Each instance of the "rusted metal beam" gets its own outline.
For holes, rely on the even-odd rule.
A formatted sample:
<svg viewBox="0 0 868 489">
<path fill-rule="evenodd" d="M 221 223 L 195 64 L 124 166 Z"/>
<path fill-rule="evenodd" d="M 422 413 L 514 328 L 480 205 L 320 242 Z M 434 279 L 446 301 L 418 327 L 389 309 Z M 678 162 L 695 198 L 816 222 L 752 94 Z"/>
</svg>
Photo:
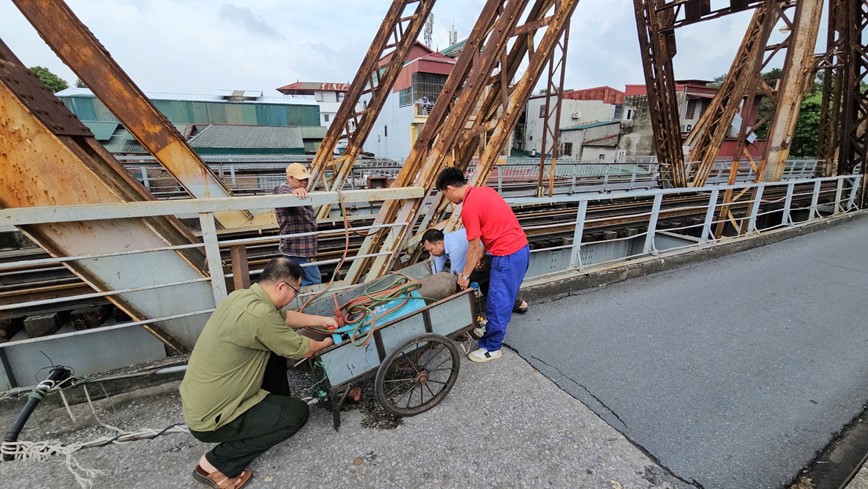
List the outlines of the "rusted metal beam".
<svg viewBox="0 0 868 489">
<path fill-rule="evenodd" d="M 868 165 L 868 145 L 865 135 L 868 124 L 868 95 L 861 86 L 868 78 L 868 49 L 863 43 L 868 27 L 868 0 L 859 0 L 851 2 L 836 2 L 830 13 L 830 31 L 834 29 L 837 40 L 832 76 L 828 69 L 823 83 L 832 83 L 834 92 L 830 95 L 824 89 L 824 115 L 828 118 L 825 122 L 829 124 L 828 119 L 838 119 L 822 135 L 836 139 L 839 153 L 835 156 L 828 148 L 824 148 L 824 156 L 832 158 L 838 174 L 852 174 L 860 168 L 863 176 L 860 203 L 863 208 L 868 202 L 866 172 Z M 839 111 L 835 110 L 836 105 L 840 107 Z"/>
<path fill-rule="evenodd" d="M 512 82 L 527 56 L 533 56 L 536 52 L 532 44 L 537 31 L 526 26 L 540 27 L 549 25 L 552 17 L 549 12 L 554 4 L 554 0 L 538 0 L 531 6 L 523 25 L 517 27 L 513 33 L 514 41 L 505 62 L 506 69 L 501 71 L 501 76 L 489 78 L 487 87 L 483 90 L 484 98 L 479 110 L 469 123 L 461 141 L 457 143 L 454 152 L 456 156 L 452 163 L 466 173 L 472 161 L 478 161 L 477 152 L 480 145 L 484 146 L 488 133 L 494 130 L 504 113 L 508 104 L 508 98 L 512 91 Z M 405 242 L 409 248 L 416 247 L 410 262 L 417 261 L 421 251 L 419 244 L 422 234 L 431 224 L 440 222 L 451 204 L 437 192 L 428 197 L 433 202 L 419 224 L 414 226 L 420 232 Z M 453 231 L 457 226 L 457 217 L 445 223 L 444 231 Z"/>
<path fill-rule="evenodd" d="M 770 182 L 779 181 L 782 177 L 789 151 L 803 96 L 813 83 L 814 49 L 817 39 L 822 11 L 823 0 L 802 0 L 796 3 L 790 42 L 788 47 L 778 94 L 778 103 L 770 126 L 765 156 L 761 162 L 758 177 Z"/>
<path fill-rule="evenodd" d="M 314 189 L 321 181 L 327 190 L 335 191 L 341 189 L 355 161 L 400 73 L 406 59 L 434 5 L 435 0 L 394 0 L 391 5 L 368 51 L 311 164 L 311 179 L 308 185 L 309 189 Z M 340 141 L 346 141 L 347 145 L 342 156 L 335 158 L 334 153 Z M 318 212 L 319 218 L 327 218 L 331 206 L 323 206 Z M 331 182 L 325 182 L 325 172 L 328 167 L 332 169 L 333 177 Z M 370 98 L 363 109 L 359 109 L 363 96 L 369 94 Z M 380 60 L 388 56 L 388 61 L 380 67 Z M 404 14 L 408 7 L 412 8 L 412 13 Z"/>
<path fill-rule="evenodd" d="M 663 30 L 672 24 L 675 13 L 668 9 L 661 9 L 665 6 L 663 0 L 634 0 L 634 8 L 642 60 L 645 76 L 649 113 L 654 139 L 654 144 L 661 170 L 662 186 L 686 187 L 687 183 L 682 146 L 677 99 L 675 89 L 675 81 L 672 60 L 676 53 L 675 36 L 673 31 Z"/>
<path fill-rule="evenodd" d="M 549 174 L 548 193 L 550 198 L 553 194 L 555 170 L 560 150 L 560 124 L 563 101 L 563 88 L 565 76 L 569 36 L 569 22 L 564 29 L 563 36 L 556 46 L 549 59 L 546 95 L 544 107 L 544 115 L 538 178 L 537 196 L 542 197 L 545 193 L 543 181 L 547 157 L 551 159 Z M 550 139 L 551 144 L 547 145 Z"/>
<path fill-rule="evenodd" d="M 5 208 L 137 202 L 154 199 L 147 191 L 93 139 L 89 132 L 0 41 L 0 191 L 0 207 Z M 159 284 L 195 281 L 184 285 L 138 291 L 110 296 L 110 300 L 136 320 L 169 316 L 178 311 L 190 311 L 190 303 L 213 307 L 214 299 L 204 271 L 204 257 L 198 249 L 157 251 L 132 257 L 128 255 L 71 261 L 64 264 L 97 291 L 140 289 Z M 197 243 L 197 239 L 175 217 L 167 217 L 25 225 L 18 228 L 53 256 L 90 256 L 95 254 L 164 248 L 168 246 Z M 178 352 L 190 351 L 202 324 L 200 317 L 143 326 L 162 342 Z"/>
<path fill-rule="evenodd" d="M 745 102 L 744 110 L 741 111 L 743 122 L 751 116 L 753 101 L 747 104 L 746 99 L 756 97 L 764 53 L 774 26 L 780 17 L 780 10 L 776 7 L 777 0 L 768 0 L 756 10 L 734 61 L 715 97 L 685 141 L 685 145 L 691 148 L 689 162 L 698 164 L 689 181 L 689 186 L 700 187 L 704 185 L 711 171 L 721 146 L 729 131 L 736 114 Z M 745 146 L 743 139 L 741 147 Z"/>
<path fill-rule="evenodd" d="M 17 7 L 35 28 L 42 38 L 111 111 L 125 127 L 178 181 L 191 196 L 202 198 L 231 196 L 231 193 L 192 149 L 174 127 L 156 108 L 114 60 L 108 52 L 62 0 L 13 0 Z M 249 211 L 220 212 L 216 216 L 222 226 L 229 228 L 249 226 L 274 226 L 275 221 L 272 213 L 263 213 L 255 217 Z"/>
<path fill-rule="evenodd" d="M 396 178 L 396 185 L 403 186 L 411 183 L 426 188 L 426 195 L 432 191 L 435 179 L 441 168 L 453 160 L 451 152 L 465 127 L 498 60 L 522 11 L 528 0 L 512 0 L 506 1 L 488 0 L 481 13 L 464 47 L 408 157 Z M 399 229 L 394 229 L 367 237 L 360 251 L 360 255 L 392 249 L 392 254 L 386 257 L 380 256 L 373 260 L 355 260 L 348 273 L 347 280 L 356 282 L 366 271 L 368 278 L 375 278 L 389 271 L 397 259 L 397 252 L 409 232 L 409 224 L 414 221 L 424 199 L 416 199 L 404 202 L 386 202 L 374 222 L 378 224 L 401 222 L 408 225 Z"/>
<path fill-rule="evenodd" d="M 669 2 L 664 2 L 657 10 L 661 12 L 668 10 L 674 12 L 668 24 L 663 27 L 664 30 L 670 30 L 696 23 L 715 19 L 736 13 L 756 7 L 766 1 L 764 0 L 740 0 L 730 1 L 728 5 L 712 10 L 712 4 L 711 0 L 676 0 Z M 791 3 L 795 0 L 789 0 Z"/>
</svg>

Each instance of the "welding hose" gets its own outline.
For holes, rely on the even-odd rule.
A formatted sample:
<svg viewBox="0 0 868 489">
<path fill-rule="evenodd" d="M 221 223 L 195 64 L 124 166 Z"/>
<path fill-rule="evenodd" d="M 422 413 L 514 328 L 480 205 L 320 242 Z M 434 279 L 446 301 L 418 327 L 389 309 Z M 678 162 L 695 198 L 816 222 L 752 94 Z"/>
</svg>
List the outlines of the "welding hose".
<svg viewBox="0 0 868 489">
<path fill-rule="evenodd" d="M 397 275 L 394 280 L 384 288 L 374 290 L 372 285 L 365 289 L 363 295 L 352 299 L 341 305 L 337 304 L 336 293 L 333 297 L 337 309 L 344 311 L 345 328 L 353 328 L 342 332 L 347 332 L 352 343 L 356 346 L 364 346 L 368 344 L 374 332 L 377 328 L 376 323 L 377 319 L 387 316 L 400 309 L 411 300 L 425 300 L 421 297 L 412 297 L 410 293 L 421 288 L 421 282 L 404 275 Z M 324 334 L 331 334 L 335 332 L 322 328 L 307 328 L 317 333 Z M 374 312 L 377 307 L 392 302 L 396 304 L 384 311 Z M 370 326 L 367 332 L 361 334 L 360 330 L 369 322 Z"/>
<path fill-rule="evenodd" d="M 17 442 L 20 433 L 31 415 L 37 406 L 44 398 L 48 392 L 70 377 L 72 373 L 69 369 L 61 366 L 55 366 L 50 371 L 46 379 L 39 384 L 29 395 L 27 401 L 10 429 L 7 433 L 4 439 L 4 443 L 12 443 Z M 4 454 L 3 458 L 6 462 L 11 460 L 15 457 L 10 454 Z"/>
</svg>

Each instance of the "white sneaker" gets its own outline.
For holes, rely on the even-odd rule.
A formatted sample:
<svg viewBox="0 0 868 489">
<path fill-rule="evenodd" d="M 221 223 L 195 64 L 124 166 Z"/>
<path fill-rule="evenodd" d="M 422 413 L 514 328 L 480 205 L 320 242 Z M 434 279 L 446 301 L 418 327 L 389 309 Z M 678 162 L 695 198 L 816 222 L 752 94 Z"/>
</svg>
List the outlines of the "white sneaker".
<svg viewBox="0 0 868 489">
<path fill-rule="evenodd" d="M 500 358 L 502 354 L 500 350 L 494 351 L 489 351 L 484 348 L 480 348 L 468 354 L 468 358 L 472 361 L 478 363 L 482 363 L 486 362 Z"/>
</svg>

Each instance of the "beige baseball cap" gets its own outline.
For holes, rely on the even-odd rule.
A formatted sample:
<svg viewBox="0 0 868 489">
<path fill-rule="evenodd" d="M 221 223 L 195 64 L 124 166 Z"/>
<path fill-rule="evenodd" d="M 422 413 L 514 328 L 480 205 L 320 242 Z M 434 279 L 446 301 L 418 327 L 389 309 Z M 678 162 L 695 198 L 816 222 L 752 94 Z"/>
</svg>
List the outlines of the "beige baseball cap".
<svg viewBox="0 0 868 489">
<path fill-rule="evenodd" d="M 305 180 L 310 178 L 310 175 L 307 170 L 302 164 L 298 163 L 293 163 L 287 166 L 286 173 L 287 177 L 293 177 L 299 180 Z"/>
</svg>

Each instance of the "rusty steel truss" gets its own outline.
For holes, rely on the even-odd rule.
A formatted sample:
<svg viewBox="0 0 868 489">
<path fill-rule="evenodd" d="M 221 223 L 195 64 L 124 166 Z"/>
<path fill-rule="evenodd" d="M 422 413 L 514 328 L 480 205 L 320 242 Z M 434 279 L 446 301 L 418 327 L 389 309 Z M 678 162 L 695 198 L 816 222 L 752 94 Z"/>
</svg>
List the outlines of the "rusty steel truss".
<svg viewBox="0 0 868 489">
<path fill-rule="evenodd" d="M 663 185 L 680 187 L 703 186 L 736 114 L 743 114 L 731 179 L 742 157 L 749 160 L 760 180 L 777 181 L 786 161 L 801 100 L 818 69 L 824 72 L 821 150 L 826 174 L 866 171 L 865 127 L 868 122 L 868 96 L 861 88 L 868 66 L 863 38 L 868 20 L 868 0 L 829 0 L 828 52 L 816 58 L 814 51 L 824 0 L 730 0 L 727 5 L 706 0 L 633 0 L 656 154 L 661 165 Z M 448 79 L 394 184 L 424 187 L 425 197 L 384 203 L 375 224 L 404 224 L 367 236 L 357 259 L 347 274 L 348 281 L 377 278 L 418 256 L 418 234 L 433 225 L 449 230 L 457 228 L 460 213 L 434 191 L 435 178 L 447 165 L 473 171 L 472 185 L 485 185 L 534 87 L 543 79 L 547 89 L 544 137 L 539 176 L 539 196 L 544 194 L 542 176 L 548 163 L 553 177 L 559 146 L 559 112 L 566 62 L 569 23 L 579 0 L 487 0 Z M 45 40 L 115 114 L 129 131 L 197 198 L 230 194 L 61 0 L 13 0 Z M 436 0 L 393 0 L 312 164 L 310 189 L 341 190 L 412 48 Z M 673 65 L 677 28 L 752 9 L 756 10 L 729 73 L 710 106 L 687 139 L 689 168 L 681 135 Z M 83 167 L 115 167 L 116 163 L 81 127 L 43 115 L 32 131 L 49 134 L 69 146 L 68 136 L 92 149 L 74 158 Z M 113 171 L 92 171 L 126 202 L 149 197 L 130 180 Z M 769 134 L 766 153 L 756 162 L 746 150 L 747 138 L 764 124 Z M 21 94 L 10 88 L 20 69 L 8 69 L 5 116 L 35 118 L 17 111 Z M 771 87 L 759 75 L 777 53 L 786 53 L 781 81 Z M 273 217 L 234 213 L 220 213 L 222 226 L 260 225 L 260 218 L 273 222 Z M 768 118 L 751 124 L 748 119 L 760 97 L 769 97 L 775 110 Z M 191 236 L 175 231 L 177 224 L 170 219 L 159 224 L 170 242 L 188 242 Z M 770 45 L 771 33 L 782 21 L 788 32 L 785 41 Z M 200 258 L 185 257 L 193 275 L 202 274 Z M 63 245 L 51 241 L 34 229 L 32 233 L 48 249 Z M 18 202 L 4 194 L 8 205 L 22 205 L 35 195 Z M 724 203 L 735 202 L 743 196 L 727 194 Z M 341 142 L 347 144 L 342 155 L 334 156 Z M 68 117 L 57 107 L 46 113 Z M 329 206 L 321 207 L 319 217 L 328 216 Z M 24 178 L 11 172 L 7 181 Z M 61 147 L 53 140 L 44 147 Z M 69 195 L 81 202 L 87 196 Z"/>
<path fill-rule="evenodd" d="M 460 56 L 396 180 L 396 185 L 423 186 L 431 196 L 436 178 L 442 168 L 454 165 L 466 170 L 473 159 L 477 161 L 471 184 L 483 185 L 508 141 L 517 120 L 564 31 L 579 0 L 564 1 L 538 0 L 531 6 L 527 0 L 496 1 L 488 0 Z M 421 211 L 426 198 L 385 203 L 377 218 L 376 223 L 399 222 L 406 225 L 366 238 L 359 255 L 390 251 L 375 258 L 355 261 L 348 274 L 348 280 L 355 281 L 365 275 L 370 279 L 387 273 L 399 263 L 400 253 L 408 243 L 411 247 L 415 241 L 409 239 L 415 230 L 423 230 L 431 223 L 439 222 L 447 207 L 438 193 L 423 218 Z M 521 77 L 515 80 L 519 67 L 526 60 L 527 66 Z M 459 212 L 452 210 L 453 221 L 446 228 L 454 227 Z M 542 35 L 538 45 L 535 40 L 537 34 Z M 526 9 L 527 15 L 522 22 L 522 14 Z"/>
<path fill-rule="evenodd" d="M 326 190 L 336 191 L 341 189 L 371 130 L 399 74 L 408 55 L 433 7 L 435 0 L 394 0 L 383 21 L 322 143 L 311 165 L 311 179 L 308 185 L 309 189 L 314 189 L 321 181 Z M 342 155 L 335 157 L 335 151 L 342 140 L 346 145 Z M 323 206 L 319 212 L 319 218 L 326 218 L 331 206 Z M 332 181 L 326 182 L 325 173 L 327 169 L 332 169 Z"/>
</svg>

